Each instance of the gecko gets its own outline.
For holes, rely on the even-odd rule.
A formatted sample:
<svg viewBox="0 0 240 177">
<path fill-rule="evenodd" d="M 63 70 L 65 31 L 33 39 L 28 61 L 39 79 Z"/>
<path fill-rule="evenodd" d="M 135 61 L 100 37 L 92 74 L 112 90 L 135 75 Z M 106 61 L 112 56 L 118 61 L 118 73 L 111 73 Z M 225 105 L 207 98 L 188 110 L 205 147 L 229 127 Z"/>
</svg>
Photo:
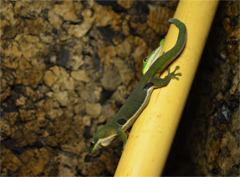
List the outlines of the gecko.
<svg viewBox="0 0 240 177">
<path fill-rule="evenodd" d="M 125 146 L 127 141 L 127 136 L 125 132 L 129 129 L 144 109 L 148 103 L 153 90 L 167 85 L 171 79 L 175 79 L 179 80 L 178 76 L 181 76 L 181 73 L 174 73 L 179 69 L 178 65 L 172 73 L 169 68 L 167 69 L 168 73 L 164 78 L 160 78 L 155 74 L 159 73 L 161 74 L 170 64 L 182 51 L 186 43 L 187 31 L 185 24 L 176 18 L 172 18 L 168 21 L 173 24 L 179 29 L 179 33 L 177 41 L 174 47 L 170 50 L 164 53 L 160 56 L 150 54 L 147 58 L 151 59 L 151 55 L 154 59 L 154 62 L 149 66 L 144 75 L 137 84 L 123 105 L 111 121 L 97 131 L 93 137 L 90 142 L 90 153 L 94 154 L 103 147 L 107 146 L 118 136 L 122 139 L 123 143 L 123 150 Z M 160 54 L 157 50 L 156 52 Z"/>
</svg>

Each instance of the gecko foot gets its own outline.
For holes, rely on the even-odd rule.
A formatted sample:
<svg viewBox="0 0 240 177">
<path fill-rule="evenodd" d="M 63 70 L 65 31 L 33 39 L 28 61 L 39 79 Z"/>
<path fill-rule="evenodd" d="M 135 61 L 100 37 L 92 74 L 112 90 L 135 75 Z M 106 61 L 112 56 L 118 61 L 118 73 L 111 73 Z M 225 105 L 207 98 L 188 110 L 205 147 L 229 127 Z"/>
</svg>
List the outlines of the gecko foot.
<svg viewBox="0 0 240 177">
<path fill-rule="evenodd" d="M 174 71 L 170 73 L 170 68 L 167 69 L 169 77 L 170 75 L 172 79 L 180 80 L 178 79 L 180 78 L 176 76 L 182 76 L 182 74 L 180 73 L 176 73 L 175 75 L 175 72 L 179 69 L 181 68 L 178 66 L 177 65 Z"/>
</svg>

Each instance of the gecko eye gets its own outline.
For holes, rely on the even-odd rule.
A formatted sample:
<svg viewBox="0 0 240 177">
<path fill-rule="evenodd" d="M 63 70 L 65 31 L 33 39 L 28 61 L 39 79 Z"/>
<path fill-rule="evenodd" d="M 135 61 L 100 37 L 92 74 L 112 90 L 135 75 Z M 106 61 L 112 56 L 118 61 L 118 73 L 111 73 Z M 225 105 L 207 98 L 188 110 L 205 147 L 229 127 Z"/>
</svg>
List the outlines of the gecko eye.
<svg viewBox="0 0 240 177">
<path fill-rule="evenodd" d="M 146 56 L 143 60 L 143 62 L 147 62 L 148 60 L 148 58 Z"/>
<path fill-rule="evenodd" d="M 93 147 L 95 146 L 95 143 L 94 142 L 90 142 L 90 146 Z"/>
</svg>

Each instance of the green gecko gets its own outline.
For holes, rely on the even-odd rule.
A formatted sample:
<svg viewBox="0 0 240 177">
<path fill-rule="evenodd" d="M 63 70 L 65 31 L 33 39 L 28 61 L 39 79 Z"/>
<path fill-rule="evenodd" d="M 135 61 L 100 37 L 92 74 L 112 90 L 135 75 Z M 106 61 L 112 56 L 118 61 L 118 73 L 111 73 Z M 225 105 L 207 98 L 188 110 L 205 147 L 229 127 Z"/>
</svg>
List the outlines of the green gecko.
<svg viewBox="0 0 240 177">
<path fill-rule="evenodd" d="M 149 68 L 156 60 L 157 59 L 159 58 L 161 52 L 165 39 L 162 39 L 159 44 L 159 47 L 157 48 L 152 52 L 150 52 L 152 53 L 147 56 L 149 57 L 145 57 L 143 60 L 143 75 L 146 73 Z"/>
<path fill-rule="evenodd" d="M 90 153 L 94 154 L 101 148 L 110 144 L 112 140 L 118 136 L 122 139 L 123 143 L 123 148 L 125 147 L 127 140 L 127 136 L 125 132 L 135 121 L 141 113 L 148 103 L 153 89 L 162 87 L 168 84 L 171 79 L 180 79 L 176 76 L 181 76 L 181 73 L 175 73 L 179 68 L 179 66 L 176 67 L 174 71 L 170 73 L 170 69 L 168 69 L 168 75 L 162 79 L 154 75 L 158 73 L 162 73 L 171 62 L 176 59 L 176 57 L 180 54 L 184 47 L 186 42 L 187 30 L 185 24 L 175 18 L 172 18 L 168 20 L 179 28 L 179 33 L 177 41 L 175 45 L 172 49 L 165 53 L 160 56 L 152 55 L 157 58 L 154 62 L 149 68 L 141 79 L 135 87 L 130 95 L 124 104 L 118 112 L 110 122 L 98 130 L 92 139 L 90 143 Z M 151 54 L 147 57 L 151 58 Z"/>
</svg>

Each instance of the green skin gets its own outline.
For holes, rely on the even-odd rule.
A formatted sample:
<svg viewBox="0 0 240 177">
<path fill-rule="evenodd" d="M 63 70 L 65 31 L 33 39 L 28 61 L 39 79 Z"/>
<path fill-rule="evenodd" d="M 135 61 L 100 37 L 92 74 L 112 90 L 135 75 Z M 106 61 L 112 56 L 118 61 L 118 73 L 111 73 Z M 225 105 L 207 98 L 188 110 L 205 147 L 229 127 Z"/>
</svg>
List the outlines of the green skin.
<svg viewBox="0 0 240 177">
<path fill-rule="evenodd" d="M 143 75 L 145 75 L 145 74 L 150 67 L 156 60 L 157 59 L 159 58 L 161 52 L 165 39 L 162 39 L 159 44 L 159 47 L 155 49 L 152 53 L 147 56 L 149 57 L 144 58 L 143 61 Z"/>
<path fill-rule="evenodd" d="M 123 143 L 123 148 L 125 147 L 127 140 L 127 136 L 125 132 L 135 121 L 141 113 L 148 103 L 153 89 L 158 88 L 165 86 L 169 83 L 171 79 L 180 79 L 176 76 L 181 76 L 181 73 L 174 73 L 179 69 L 178 65 L 175 70 L 170 73 L 170 69 L 168 69 L 168 75 L 162 79 L 154 75 L 158 73 L 162 73 L 171 62 L 176 59 L 176 57 L 180 54 L 183 49 L 185 45 L 187 33 L 186 27 L 184 23 L 174 18 L 172 18 L 168 21 L 174 24 L 179 28 L 179 33 L 177 41 L 174 47 L 169 51 L 160 56 L 158 55 L 156 60 L 150 67 L 145 74 L 138 83 L 124 104 L 112 120 L 107 124 L 103 127 L 99 129 L 92 139 L 90 143 L 90 153 L 95 154 L 102 146 L 106 146 L 110 144 L 112 140 L 118 136 L 122 139 Z M 151 54 L 147 57 L 151 58 Z"/>
</svg>

